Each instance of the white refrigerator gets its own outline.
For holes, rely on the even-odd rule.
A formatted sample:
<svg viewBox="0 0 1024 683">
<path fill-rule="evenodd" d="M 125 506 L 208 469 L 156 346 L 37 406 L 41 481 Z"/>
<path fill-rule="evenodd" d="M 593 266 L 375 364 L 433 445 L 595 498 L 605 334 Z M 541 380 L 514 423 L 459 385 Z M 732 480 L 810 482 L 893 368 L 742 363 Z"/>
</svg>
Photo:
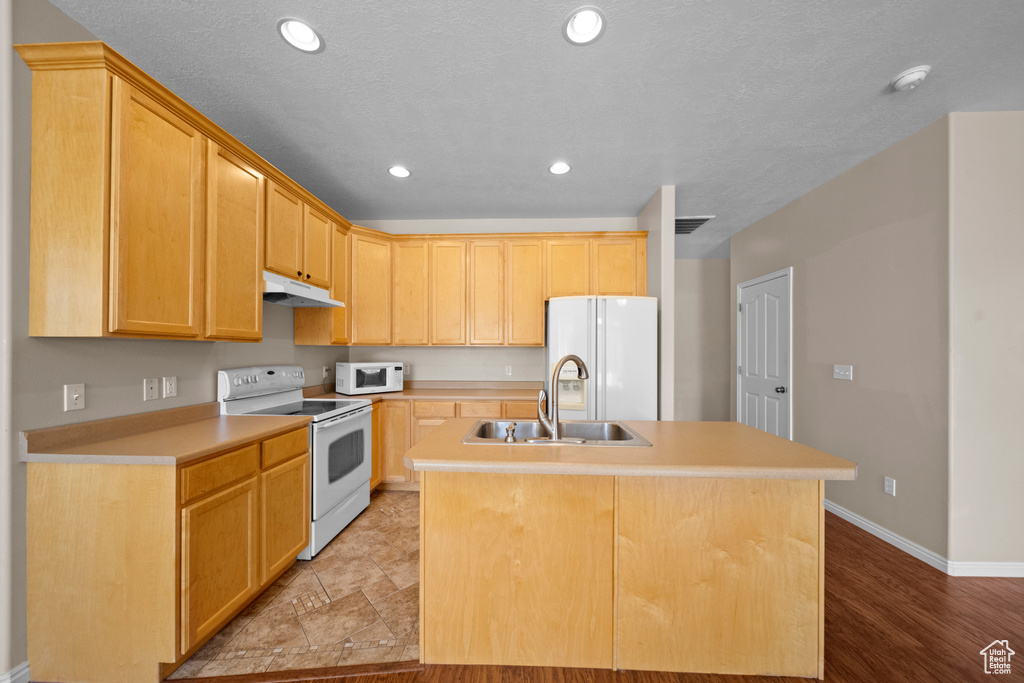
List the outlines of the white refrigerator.
<svg viewBox="0 0 1024 683">
<path fill-rule="evenodd" d="M 585 362 L 589 372 L 589 380 L 578 380 L 575 363 L 566 362 L 559 377 L 559 418 L 565 420 L 658 420 L 658 364 L 657 299 L 653 297 L 574 296 L 550 298 L 547 309 L 545 391 L 551 401 L 551 379 L 555 365 L 565 355 L 576 354 Z"/>
</svg>

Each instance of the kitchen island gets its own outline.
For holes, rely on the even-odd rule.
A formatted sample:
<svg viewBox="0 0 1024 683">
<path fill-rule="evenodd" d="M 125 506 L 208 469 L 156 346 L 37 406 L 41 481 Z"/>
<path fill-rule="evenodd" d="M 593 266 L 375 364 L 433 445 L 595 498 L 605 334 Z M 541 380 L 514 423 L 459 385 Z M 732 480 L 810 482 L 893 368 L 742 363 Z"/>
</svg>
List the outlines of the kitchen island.
<svg viewBox="0 0 1024 683">
<path fill-rule="evenodd" d="M 823 481 L 855 479 L 855 463 L 733 422 L 624 422 L 653 445 L 646 447 L 460 443 L 476 420 L 452 418 L 407 452 L 405 464 L 421 474 L 421 659 L 426 663 L 530 665 L 823 677 Z"/>
</svg>

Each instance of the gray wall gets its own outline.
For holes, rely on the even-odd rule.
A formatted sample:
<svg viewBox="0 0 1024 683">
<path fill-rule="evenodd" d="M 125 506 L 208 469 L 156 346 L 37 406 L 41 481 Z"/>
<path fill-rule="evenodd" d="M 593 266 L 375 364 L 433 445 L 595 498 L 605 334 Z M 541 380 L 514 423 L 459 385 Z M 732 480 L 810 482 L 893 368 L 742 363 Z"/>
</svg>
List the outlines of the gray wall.
<svg viewBox="0 0 1024 683">
<path fill-rule="evenodd" d="M 949 169 L 948 119 L 941 119 L 735 235 L 731 243 L 731 309 L 735 308 L 735 286 L 740 282 L 793 266 L 793 375 L 792 388 L 794 440 L 852 460 L 859 465 L 855 482 L 827 482 L 828 499 L 944 557 L 948 551 L 948 302 L 948 233 Z M 832 364 L 853 364 L 854 381 L 832 380 Z M 897 497 L 883 494 L 883 476 L 897 479 Z M 735 316 L 731 317 L 731 338 L 735 339 Z"/>
<path fill-rule="evenodd" d="M 730 380 L 731 376 L 730 351 L 732 342 L 729 336 L 730 322 L 733 315 L 730 306 L 730 261 L 726 259 L 681 259 L 675 261 L 675 354 L 674 380 L 675 420 L 725 421 L 730 419 Z"/>
</svg>

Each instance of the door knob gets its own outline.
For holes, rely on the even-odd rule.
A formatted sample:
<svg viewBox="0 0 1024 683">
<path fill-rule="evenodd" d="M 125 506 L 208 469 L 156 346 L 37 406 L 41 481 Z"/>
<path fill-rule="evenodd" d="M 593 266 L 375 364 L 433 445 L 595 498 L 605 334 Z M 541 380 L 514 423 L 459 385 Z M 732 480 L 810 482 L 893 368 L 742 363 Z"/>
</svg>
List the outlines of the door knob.
<svg viewBox="0 0 1024 683">
<path fill-rule="evenodd" d="M 786 387 L 782 386 L 775 388 L 776 393 L 780 393 L 781 394 L 786 393 Z"/>
</svg>

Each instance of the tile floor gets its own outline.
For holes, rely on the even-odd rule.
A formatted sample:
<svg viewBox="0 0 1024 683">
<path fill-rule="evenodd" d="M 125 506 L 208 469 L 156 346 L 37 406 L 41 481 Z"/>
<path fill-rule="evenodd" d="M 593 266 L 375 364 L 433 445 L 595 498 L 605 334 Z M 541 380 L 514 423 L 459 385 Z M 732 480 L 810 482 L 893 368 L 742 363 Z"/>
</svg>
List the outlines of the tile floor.
<svg viewBox="0 0 1024 683">
<path fill-rule="evenodd" d="M 418 599 L 419 560 L 419 497 L 417 492 L 374 491 L 368 508 L 311 561 L 299 561 L 178 669 L 169 679 L 220 676 L 282 670 L 418 660 L 419 628 Z"/>
</svg>

